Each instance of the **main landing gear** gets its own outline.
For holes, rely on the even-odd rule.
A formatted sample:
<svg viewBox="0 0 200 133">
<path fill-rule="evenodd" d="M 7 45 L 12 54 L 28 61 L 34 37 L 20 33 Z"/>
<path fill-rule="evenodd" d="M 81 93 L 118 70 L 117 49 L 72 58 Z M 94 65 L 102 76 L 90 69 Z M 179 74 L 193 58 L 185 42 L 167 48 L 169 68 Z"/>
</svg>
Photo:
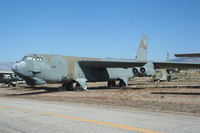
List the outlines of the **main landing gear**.
<svg viewBox="0 0 200 133">
<path fill-rule="evenodd" d="M 107 86 L 110 87 L 116 87 L 116 81 L 108 81 Z"/>
<path fill-rule="evenodd" d="M 114 80 L 109 80 L 107 84 L 108 87 L 123 87 L 127 86 L 127 83 L 125 81 L 120 79 L 118 85 L 116 82 L 118 81 Z"/>
<path fill-rule="evenodd" d="M 67 90 L 70 91 L 82 91 L 87 90 L 87 85 L 86 81 L 88 80 L 84 79 L 77 79 L 79 78 L 75 79 L 72 81 L 65 82 L 62 84 L 61 91 Z"/>
</svg>

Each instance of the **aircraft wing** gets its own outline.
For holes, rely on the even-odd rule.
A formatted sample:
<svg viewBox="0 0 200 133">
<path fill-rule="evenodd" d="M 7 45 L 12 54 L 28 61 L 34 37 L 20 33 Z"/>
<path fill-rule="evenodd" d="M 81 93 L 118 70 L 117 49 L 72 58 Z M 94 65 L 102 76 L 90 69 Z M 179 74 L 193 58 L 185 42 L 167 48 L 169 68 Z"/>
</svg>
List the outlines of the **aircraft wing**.
<svg viewBox="0 0 200 133">
<path fill-rule="evenodd" d="M 187 69 L 200 69 L 200 63 L 193 63 L 179 62 L 153 62 L 154 66 L 155 69 L 162 68 L 170 69 L 171 68 Z"/>
<path fill-rule="evenodd" d="M 125 68 L 140 67 L 142 66 L 146 63 L 144 62 L 132 62 L 126 61 L 128 62 L 124 61 L 89 61 L 85 60 L 83 61 L 79 61 L 79 63 L 81 66 L 93 68 Z"/>
<path fill-rule="evenodd" d="M 128 68 L 141 67 L 143 66 L 148 62 L 144 61 L 95 61 L 81 60 L 83 61 L 79 61 L 79 65 L 82 66 L 92 68 Z M 187 69 L 192 69 L 192 68 L 196 69 L 200 69 L 200 63 L 193 63 L 177 62 L 152 62 L 154 65 L 154 67 L 155 69 L 164 68 L 168 69 L 172 68 Z"/>
</svg>

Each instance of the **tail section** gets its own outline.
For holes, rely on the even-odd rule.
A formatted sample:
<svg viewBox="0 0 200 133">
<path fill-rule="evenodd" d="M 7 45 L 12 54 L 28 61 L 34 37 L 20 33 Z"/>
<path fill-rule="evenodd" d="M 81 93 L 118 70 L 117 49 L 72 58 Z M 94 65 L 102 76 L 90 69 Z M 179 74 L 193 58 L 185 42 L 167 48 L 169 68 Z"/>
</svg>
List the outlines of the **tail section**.
<svg viewBox="0 0 200 133">
<path fill-rule="evenodd" d="M 136 59 L 138 61 L 147 61 L 147 36 L 145 35 L 143 35 L 142 39 L 139 46 L 135 60 Z"/>
</svg>

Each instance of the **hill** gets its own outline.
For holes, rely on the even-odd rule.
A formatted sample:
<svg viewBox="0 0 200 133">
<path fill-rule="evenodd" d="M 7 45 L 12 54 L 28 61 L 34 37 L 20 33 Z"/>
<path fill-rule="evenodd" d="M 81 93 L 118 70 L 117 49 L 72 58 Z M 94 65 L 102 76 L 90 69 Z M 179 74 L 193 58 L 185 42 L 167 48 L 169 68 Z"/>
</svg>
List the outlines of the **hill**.
<svg viewBox="0 0 200 133">
<path fill-rule="evenodd" d="M 11 68 L 14 63 L 15 62 L 0 62 L 0 71 L 11 70 Z"/>
</svg>

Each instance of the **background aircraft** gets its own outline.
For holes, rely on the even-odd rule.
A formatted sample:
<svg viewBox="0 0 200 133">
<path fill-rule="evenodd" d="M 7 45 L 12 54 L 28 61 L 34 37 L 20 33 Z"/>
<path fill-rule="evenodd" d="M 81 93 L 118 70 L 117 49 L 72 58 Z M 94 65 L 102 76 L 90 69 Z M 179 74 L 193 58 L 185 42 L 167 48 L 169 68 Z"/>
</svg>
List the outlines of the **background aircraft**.
<svg viewBox="0 0 200 133">
<path fill-rule="evenodd" d="M 119 87 L 128 86 L 128 79 L 132 78 L 138 75 L 151 76 L 155 75 L 155 69 L 160 68 L 164 68 L 168 69 L 173 68 L 200 68 L 200 64 L 190 63 L 161 62 L 146 62 L 146 52 L 147 48 L 146 43 L 146 36 L 142 39 L 136 56 L 136 60 L 128 60 L 106 59 L 94 58 L 76 57 L 55 55 L 39 54 L 32 54 L 24 56 L 22 60 L 18 62 L 13 65 L 12 69 L 17 75 L 25 80 L 27 84 L 32 85 L 36 85 L 50 83 L 62 83 L 62 88 L 69 90 L 87 90 L 87 82 L 95 82 L 108 81 L 108 87 L 117 86 L 115 81 L 119 80 Z M 73 83 L 76 83 L 76 86 L 73 86 Z"/>
<path fill-rule="evenodd" d="M 7 86 L 16 86 L 16 82 L 18 81 L 22 81 L 22 79 L 17 76 L 14 72 L 10 71 L 0 71 L 0 83 L 7 84 L 9 85 Z"/>
<path fill-rule="evenodd" d="M 153 76 L 153 80 L 156 81 L 169 81 L 172 79 L 172 75 L 173 73 L 177 73 L 180 71 L 177 69 L 157 69 L 155 75 Z M 173 60 L 177 62 L 190 62 L 199 63 L 200 61 L 200 53 L 189 53 L 185 54 L 175 54 L 175 57 L 182 57 L 180 58 L 173 59 L 170 61 L 174 61 Z M 167 61 L 169 61 L 169 53 L 168 56 Z"/>
<path fill-rule="evenodd" d="M 186 54 L 175 54 L 176 57 L 200 57 L 200 53 L 188 53 Z"/>
</svg>

